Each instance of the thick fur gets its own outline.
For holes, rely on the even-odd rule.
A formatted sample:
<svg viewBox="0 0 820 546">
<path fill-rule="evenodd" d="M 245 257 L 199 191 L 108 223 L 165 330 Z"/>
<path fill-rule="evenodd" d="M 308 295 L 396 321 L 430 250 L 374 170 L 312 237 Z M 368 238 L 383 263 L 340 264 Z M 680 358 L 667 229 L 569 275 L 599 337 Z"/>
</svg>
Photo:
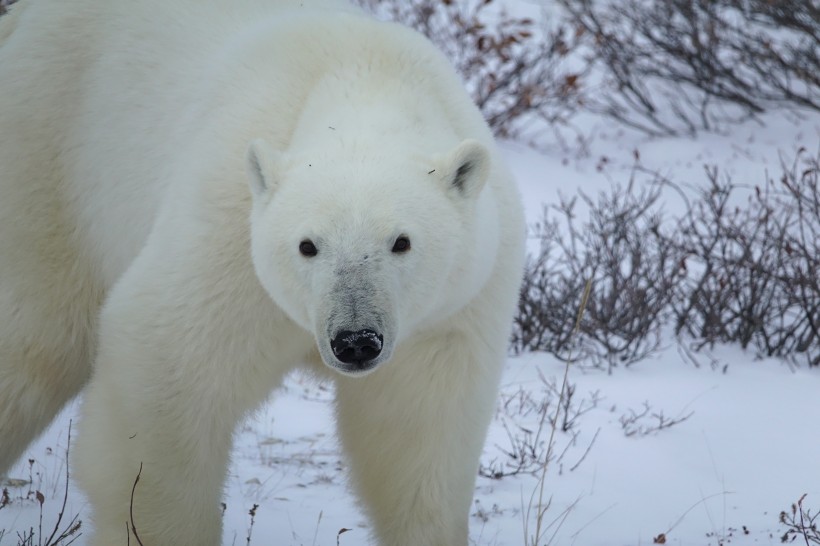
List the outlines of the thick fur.
<svg viewBox="0 0 820 546">
<path fill-rule="evenodd" d="M 129 509 L 145 545 L 217 545 L 222 537 L 218 508 L 235 426 L 297 366 L 309 369 L 336 381 L 338 430 L 351 467 L 352 482 L 372 519 L 375 539 L 382 545 L 466 546 L 468 518 L 478 460 L 492 411 L 522 269 L 524 226 L 519 197 L 483 120 L 446 61 L 425 39 L 410 30 L 372 20 L 340 1 L 327 0 L 25 0 L 0 19 L 0 473 L 5 472 L 66 402 L 86 387 L 72 466 L 91 503 L 95 545 L 126 544 Z M 384 337 L 380 355 L 358 369 L 338 360 L 329 342 L 339 331 L 373 329 Z M 397 238 L 409 238 L 410 250 L 393 251 Z M 316 256 L 299 253 L 304 241 L 315 243 Z M 140 467 L 142 472 L 131 507 L 131 490 Z"/>
</svg>

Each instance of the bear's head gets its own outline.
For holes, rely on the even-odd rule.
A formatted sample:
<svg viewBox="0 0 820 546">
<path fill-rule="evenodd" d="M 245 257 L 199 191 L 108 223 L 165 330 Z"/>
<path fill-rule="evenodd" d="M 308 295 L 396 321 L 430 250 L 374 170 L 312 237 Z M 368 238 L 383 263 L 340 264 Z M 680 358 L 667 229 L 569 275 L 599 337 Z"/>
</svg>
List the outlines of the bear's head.
<svg viewBox="0 0 820 546">
<path fill-rule="evenodd" d="M 322 155 L 309 157 L 273 150 L 264 140 L 254 140 L 247 151 L 247 171 L 253 199 L 251 218 L 252 259 L 258 278 L 275 303 L 295 322 L 314 334 L 322 359 L 328 366 L 348 375 L 363 375 L 389 359 L 398 343 L 422 328 L 430 328 L 465 305 L 488 278 L 497 247 L 497 220 L 487 181 L 490 170 L 490 155 L 484 146 L 473 140 L 465 140 L 448 152 L 432 157 L 401 153 Z"/>
</svg>

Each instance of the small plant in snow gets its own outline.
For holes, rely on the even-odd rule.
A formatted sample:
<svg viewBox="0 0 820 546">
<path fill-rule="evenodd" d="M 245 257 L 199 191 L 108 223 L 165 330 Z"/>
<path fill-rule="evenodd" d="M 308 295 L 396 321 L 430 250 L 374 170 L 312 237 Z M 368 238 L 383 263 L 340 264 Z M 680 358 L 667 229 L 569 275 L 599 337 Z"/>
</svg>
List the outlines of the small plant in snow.
<svg viewBox="0 0 820 546">
<path fill-rule="evenodd" d="M 686 414 L 680 414 L 671 418 L 665 416 L 662 410 L 658 411 L 654 411 L 648 402 L 644 402 L 642 411 L 637 411 L 631 409 L 619 418 L 624 433 L 627 437 L 638 436 L 646 436 L 670 428 L 687 420 L 692 416 L 694 412 L 690 412 Z"/>
<path fill-rule="evenodd" d="M 807 496 L 805 493 L 797 502 L 791 505 L 790 510 L 781 512 L 779 518 L 780 523 L 786 526 L 787 530 L 781 537 L 781 543 L 803 542 L 807 546 L 813 544 L 820 545 L 820 512 L 814 512 L 804 507 L 803 502 Z"/>
<path fill-rule="evenodd" d="M 512 394 L 501 394 L 498 417 L 507 435 L 508 444 L 495 446 L 503 456 L 480 462 L 479 476 L 496 480 L 511 476 L 526 474 L 537 475 L 546 463 L 549 450 L 547 439 L 552 424 L 549 415 L 557 411 L 560 415 L 556 425 L 561 432 L 568 434 L 561 450 L 554 450 L 554 460 L 562 470 L 571 447 L 577 446 L 580 434 L 578 426 L 581 417 L 598 406 L 601 399 L 599 391 L 590 392 L 586 397 L 576 396 L 576 386 L 568 382 L 562 397 L 561 387 L 554 378 L 548 379 L 539 372 L 542 389 L 538 395 L 522 388 Z M 575 461 L 570 470 L 575 470 L 580 461 Z M 591 448 L 594 438 L 587 449 Z"/>
<path fill-rule="evenodd" d="M 53 528 L 49 534 L 47 529 L 43 530 L 44 505 L 46 504 L 46 497 L 41 491 L 36 489 L 32 490 L 32 477 L 35 460 L 29 459 L 29 470 L 30 474 L 28 482 L 29 490 L 25 497 L 20 497 L 20 500 L 34 500 L 39 506 L 39 523 L 37 529 L 30 527 L 27 531 L 17 532 L 17 546 L 68 546 L 78 539 L 81 535 L 82 520 L 79 519 L 79 514 L 75 515 L 64 527 L 62 525 L 69 493 L 70 474 L 68 464 L 71 441 L 71 422 L 69 422 L 68 435 L 65 453 L 65 477 L 61 508 L 60 508 Z M 12 502 L 8 489 L 4 488 L 0 497 L 0 510 Z M 0 542 L 6 534 L 6 530 L 0 530 Z"/>
</svg>

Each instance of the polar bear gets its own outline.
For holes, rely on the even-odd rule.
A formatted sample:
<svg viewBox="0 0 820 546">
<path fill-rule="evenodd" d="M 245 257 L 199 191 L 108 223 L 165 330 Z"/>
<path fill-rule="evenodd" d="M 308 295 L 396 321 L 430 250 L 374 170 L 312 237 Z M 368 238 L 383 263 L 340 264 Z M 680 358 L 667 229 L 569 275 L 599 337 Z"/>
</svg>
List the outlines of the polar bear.
<svg viewBox="0 0 820 546">
<path fill-rule="evenodd" d="M 94 545 L 128 544 L 131 522 L 145 545 L 216 545 L 222 540 L 218 507 L 236 423 L 260 405 L 292 369 L 303 368 L 334 381 L 338 435 L 350 464 L 351 482 L 372 521 L 374 540 L 381 545 L 467 545 L 468 517 L 480 453 L 494 405 L 523 266 L 525 228 L 519 194 L 486 125 L 446 60 L 427 40 L 409 29 L 373 20 L 340 0 L 71 0 L 28 0 L 14 5 L 0 23 L 0 471 L 7 469 L 67 401 L 85 389 L 72 467 L 91 504 Z"/>
</svg>

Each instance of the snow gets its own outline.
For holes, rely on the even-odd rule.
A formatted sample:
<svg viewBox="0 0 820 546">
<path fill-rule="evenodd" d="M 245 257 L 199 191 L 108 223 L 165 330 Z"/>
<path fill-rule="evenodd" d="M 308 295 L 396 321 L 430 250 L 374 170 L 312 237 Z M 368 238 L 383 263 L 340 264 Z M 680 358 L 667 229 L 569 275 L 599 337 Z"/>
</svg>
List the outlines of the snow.
<svg viewBox="0 0 820 546">
<path fill-rule="evenodd" d="M 815 400 L 820 381 L 817 373 L 804 370 L 792 371 L 777 361 L 754 361 L 738 350 L 727 350 L 720 360 L 731 363 L 725 373 L 707 367 L 697 368 L 682 362 L 671 350 L 652 360 L 609 374 L 570 372 L 578 394 L 597 391 L 602 398 L 595 409 L 581 418 L 579 439 L 566 458 L 569 467 L 581 457 L 593 434 L 601 429 L 589 454 L 575 472 L 555 467 L 547 482 L 555 514 L 577 501 L 556 537 L 554 544 L 651 544 L 653 537 L 666 532 L 668 544 L 709 544 L 708 532 L 725 537 L 731 529 L 749 528 L 749 536 L 735 537 L 734 544 L 773 544 L 779 542 L 776 517 L 803 493 L 820 497 L 820 469 L 817 464 L 819 442 L 810 422 L 820 416 Z M 631 409 L 639 413 L 644 402 L 671 418 L 692 414 L 686 421 L 646 436 L 625 437 L 619 418 Z M 538 384 L 533 370 L 539 368 L 547 375 L 560 375 L 563 365 L 535 354 L 510 362 L 504 392 Z M 528 495 L 533 480 L 501 481 L 494 487 L 480 481 L 479 490 L 499 506 L 520 506 L 521 489 Z M 500 529 L 498 544 L 522 544 L 520 522 L 511 517 Z M 506 441 L 495 426 L 489 444 Z"/>
<path fill-rule="evenodd" d="M 719 544 L 718 539 L 732 536 L 732 544 L 778 544 L 784 529 L 778 524 L 778 514 L 805 493 L 809 502 L 820 499 L 820 440 L 815 429 L 820 413 L 817 401 L 820 377 L 816 370 L 793 369 L 776 360 L 755 360 L 736 348 L 723 348 L 714 356 L 722 365 L 695 367 L 671 348 L 654 358 L 611 373 L 570 368 L 569 380 L 575 387 L 575 397 L 596 401 L 594 407 L 578 419 L 570 433 L 557 432 L 555 453 L 561 458 L 549 467 L 544 488 L 551 502 L 546 519 L 551 522 L 569 509 L 561 523 L 549 531 L 553 544 L 624 546 L 651 544 L 653 537 L 665 532 L 668 545 Z M 334 436 L 330 387 L 295 374 L 281 391 L 238 431 L 226 493 L 224 544 L 245 544 L 250 523 L 249 509 L 257 503 L 251 544 L 333 545 L 341 528 L 353 529 L 339 537 L 340 545 L 367 544 L 367 520 L 346 488 L 344 465 Z M 538 476 L 520 475 L 498 479 L 478 477 L 470 534 L 474 545 L 524 545 L 522 522 L 530 497 L 538 486 Z M 44 528 L 51 529 L 63 497 L 64 459 L 68 422 L 77 412 L 73 403 L 25 456 L 34 459 L 34 488 L 46 494 Z M 506 401 L 523 390 L 539 401 L 545 389 L 542 378 L 560 380 L 565 365 L 541 353 L 508 359 L 499 400 Z M 500 409 L 491 427 L 482 462 L 506 461 L 502 451 L 511 449 L 505 426 L 536 429 L 539 414 Z M 37 503 L 19 500 L 0 510 L 0 528 L 8 531 L 1 544 L 15 544 L 15 534 L 37 525 Z M 640 413 L 646 405 L 670 419 L 692 416 L 664 430 L 626 437 L 620 419 L 632 411 Z M 71 486 L 65 517 L 88 511 L 82 494 Z M 28 463 L 23 461 L 11 476 L 28 479 Z M 11 497 L 25 497 L 29 485 L 10 488 Z"/>
<path fill-rule="evenodd" d="M 556 432 L 554 458 L 545 477 L 544 492 L 550 503 L 544 520 L 551 525 L 539 544 L 629 546 L 649 544 L 662 532 L 673 545 L 778 544 L 785 529 L 777 516 L 805 493 L 807 506 L 820 510 L 820 370 L 793 367 L 772 359 L 758 359 L 736 347 L 720 347 L 699 356 L 700 367 L 683 355 L 669 335 L 665 349 L 651 359 L 609 372 L 570 367 L 568 378 L 574 388 L 573 403 L 586 405 L 568 432 Z M 225 496 L 223 544 L 245 544 L 251 521 L 249 511 L 256 504 L 251 544 L 350 545 L 368 544 L 368 522 L 347 487 L 344 462 L 334 435 L 331 387 L 295 374 L 258 412 L 238 429 Z M 642 165 L 688 185 L 705 185 L 704 164 L 717 165 L 735 180 L 752 186 L 777 173 L 782 157 L 790 158 L 798 146 L 820 150 L 820 114 L 774 111 L 757 120 L 692 138 L 647 139 L 600 119 L 587 119 L 583 131 L 591 136 L 587 155 L 554 147 L 541 151 L 508 141 L 502 147 L 520 184 L 529 221 L 540 221 L 544 204 L 581 189 L 590 194 L 627 181 L 637 149 Z M 10 477 L 34 483 L 7 487 L 13 502 L 0 510 L 0 546 L 17 544 L 19 533 L 38 529 L 39 505 L 29 491 L 43 491 L 43 533 L 49 535 L 63 500 L 68 427 L 77 412 L 77 403 L 71 404 L 14 468 Z M 536 431 L 541 420 L 540 404 L 559 388 L 565 365 L 545 353 L 508 358 L 497 410 L 481 461 L 485 468 L 505 468 L 511 448 L 510 430 L 519 441 L 526 441 L 525 430 Z M 472 544 L 493 546 L 522 545 L 533 532 L 540 473 L 493 478 L 478 477 L 470 525 Z M 647 434 L 626 435 L 621 421 L 649 407 L 649 413 L 632 425 L 646 429 L 658 424 L 656 413 L 682 422 Z M 62 526 L 75 514 L 87 519 L 88 505 L 72 482 Z M 544 454 L 547 429 L 534 447 Z M 83 535 L 73 544 L 84 545 L 89 523 L 83 522 Z M 528 532 L 523 529 L 528 506 L 530 511 Z M 554 404 L 546 409 L 547 420 L 553 416 Z"/>
</svg>

